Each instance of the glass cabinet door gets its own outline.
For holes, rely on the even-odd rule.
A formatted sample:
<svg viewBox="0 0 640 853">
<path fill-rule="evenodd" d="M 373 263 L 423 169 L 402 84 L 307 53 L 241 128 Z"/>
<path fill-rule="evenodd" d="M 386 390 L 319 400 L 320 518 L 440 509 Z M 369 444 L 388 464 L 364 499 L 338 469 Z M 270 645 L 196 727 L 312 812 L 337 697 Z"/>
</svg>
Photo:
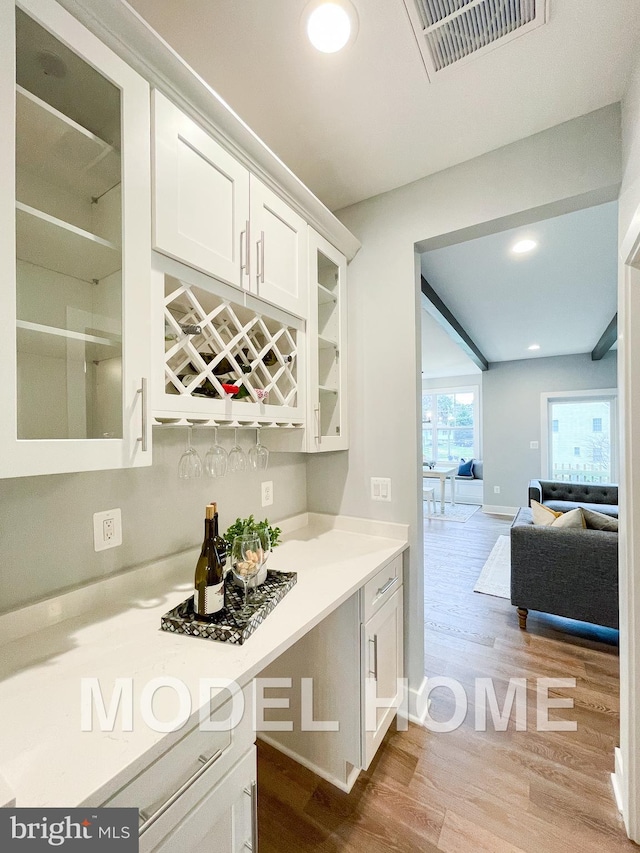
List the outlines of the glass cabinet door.
<svg viewBox="0 0 640 853">
<path fill-rule="evenodd" d="M 1 186 L 3 212 L 11 203 L 12 234 L 2 236 L 2 244 L 11 239 L 15 289 L 0 296 L 5 321 L 5 360 L 14 365 L 8 411 L 1 413 L 3 445 L 13 442 L 15 451 L 0 462 L 0 476 L 119 467 L 151 463 L 146 448 L 148 436 L 142 378 L 148 373 L 149 244 L 149 86 L 56 3 L 28 0 L 15 10 L 5 3 L 0 14 L 14 34 L 15 76 L 10 82 L 15 109 L 11 155 L 15 158 L 15 194 L 9 203 Z M 9 90 L 6 66 L 0 70 L 2 95 Z"/>
<path fill-rule="evenodd" d="M 310 397 L 312 405 L 309 450 L 314 451 L 348 449 L 345 396 L 346 384 L 346 309 L 345 300 L 346 278 L 346 258 L 319 235 L 310 230 L 310 288 L 311 298 L 310 313 L 311 317 L 310 352 Z"/>
</svg>

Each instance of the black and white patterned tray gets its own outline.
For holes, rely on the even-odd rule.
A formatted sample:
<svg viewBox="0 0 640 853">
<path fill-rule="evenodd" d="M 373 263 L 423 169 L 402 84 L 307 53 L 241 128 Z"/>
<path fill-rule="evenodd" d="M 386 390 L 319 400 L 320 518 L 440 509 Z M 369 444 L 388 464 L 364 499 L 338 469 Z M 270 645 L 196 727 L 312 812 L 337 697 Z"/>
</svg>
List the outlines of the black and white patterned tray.
<svg viewBox="0 0 640 853">
<path fill-rule="evenodd" d="M 212 640 L 241 644 L 245 642 L 297 582 L 297 572 L 279 572 L 268 570 L 266 579 L 256 590 L 250 589 L 249 593 L 250 615 L 246 618 L 241 616 L 245 592 L 228 579 L 225 591 L 226 607 L 206 622 L 196 619 L 193 607 L 193 596 L 171 610 L 161 617 L 161 630 Z"/>
</svg>

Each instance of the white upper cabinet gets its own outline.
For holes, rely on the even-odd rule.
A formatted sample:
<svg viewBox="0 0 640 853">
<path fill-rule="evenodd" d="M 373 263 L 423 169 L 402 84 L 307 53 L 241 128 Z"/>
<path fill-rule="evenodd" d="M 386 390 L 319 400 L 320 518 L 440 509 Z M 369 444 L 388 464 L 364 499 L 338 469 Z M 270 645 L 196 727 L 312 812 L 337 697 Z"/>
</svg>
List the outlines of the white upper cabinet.
<svg viewBox="0 0 640 853">
<path fill-rule="evenodd" d="M 203 129 L 158 91 L 153 91 L 154 137 L 154 194 L 153 247 L 158 251 L 300 317 L 307 317 L 307 223 L 279 197 L 254 176 Z"/>
<path fill-rule="evenodd" d="M 257 294 L 262 298 L 298 316 L 306 317 L 308 288 L 307 265 L 307 223 L 280 198 L 252 175 L 250 185 L 251 216 L 250 221 L 252 243 L 255 247 L 255 278 Z"/>
<path fill-rule="evenodd" d="M 312 452 L 343 450 L 348 449 L 347 410 L 346 392 L 347 386 L 347 363 L 346 284 L 347 264 L 344 256 L 313 229 L 309 228 L 309 262 L 308 357 L 307 392 L 308 407 L 307 416 L 307 451 Z"/>
<path fill-rule="evenodd" d="M 154 187 L 155 191 L 153 245 L 157 250 L 237 287 L 249 287 L 248 264 L 249 172 L 218 144 L 214 139 L 159 92 L 155 89 L 152 94 L 154 133 Z"/>
<path fill-rule="evenodd" d="M 6 477 L 137 466 L 151 463 L 146 402 L 146 378 L 149 374 L 150 214 L 149 88 L 145 81 L 53 0 L 22 0 L 19 8 L 7 0 L 0 0 L 0 100 L 6 107 L 0 127 L 0 148 L 5 166 L 0 173 L 0 245 L 5 283 L 0 293 L 0 351 L 4 367 L 2 409 L 0 413 L 0 476 Z"/>
</svg>

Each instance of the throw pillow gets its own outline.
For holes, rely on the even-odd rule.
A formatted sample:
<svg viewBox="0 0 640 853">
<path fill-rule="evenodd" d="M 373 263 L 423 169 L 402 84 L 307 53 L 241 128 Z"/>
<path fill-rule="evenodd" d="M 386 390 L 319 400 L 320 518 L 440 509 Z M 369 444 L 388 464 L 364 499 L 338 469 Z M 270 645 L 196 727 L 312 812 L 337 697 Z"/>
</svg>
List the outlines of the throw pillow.
<svg viewBox="0 0 640 853">
<path fill-rule="evenodd" d="M 586 509 L 583 509 L 583 514 L 585 519 L 586 527 L 590 529 L 618 532 L 619 526 L 618 519 L 599 512 Z"/>
<path fill-rule="evenodd" d="M 584 518 L 582 508 L 578 507 L 565 513 L 561 513 L 558 517 L 553 520 L 550 526 L 556 528 L 562 528 L 566 529 L 573 528 L 578 528 L 582 529 L 586 527 L 585 519 Z"/>
<path fill-rule="evenodd" d="M 457 476 L 464 477 L 473 478 L 473 459 L 468 460 L 470 461 L 461 460 L 458 470 Z"/>
<path fill-rule="evenodd" d="M 532 515 L 534 525 L 543 526 L 550 526 L 556 518 L 557 518 L 564 513 L 556 512 L 532 499 L 531 504 Z"/>
</svg>

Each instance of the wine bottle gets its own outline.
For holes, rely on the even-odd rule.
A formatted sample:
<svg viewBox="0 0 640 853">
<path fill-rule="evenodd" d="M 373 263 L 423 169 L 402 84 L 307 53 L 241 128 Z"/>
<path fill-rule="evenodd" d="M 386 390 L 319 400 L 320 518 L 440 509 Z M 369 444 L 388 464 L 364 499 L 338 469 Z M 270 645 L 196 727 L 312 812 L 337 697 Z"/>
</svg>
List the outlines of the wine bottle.
<svg viewBox="0 0 640 853">
<path fill-rule="evenodd" d="M 225 603 L 224 588 L 224 567 L 226 560 L 226 548 L 220 547 L 220 542 L 224 543 L 218 533 L 218 524 L 217 505 L 213 503 L 206 507 L 205 532 L 201 553 L 196 565 L 195 576 L 194 609 L 197 618 L 205 621 L 223 608 Z"/>
</svg>

